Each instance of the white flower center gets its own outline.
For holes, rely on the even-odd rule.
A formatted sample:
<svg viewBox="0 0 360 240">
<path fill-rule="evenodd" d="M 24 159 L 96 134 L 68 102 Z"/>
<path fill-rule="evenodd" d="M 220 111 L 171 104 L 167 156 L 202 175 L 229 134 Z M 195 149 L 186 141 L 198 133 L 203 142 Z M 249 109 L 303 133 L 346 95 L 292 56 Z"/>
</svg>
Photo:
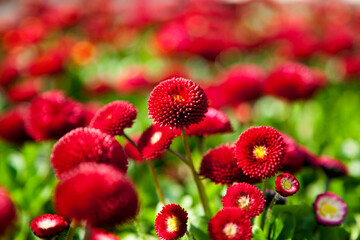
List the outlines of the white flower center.
<svg viewBox="0 0 360 240">
<path fill-rule="evenodd" d="M 237 225 L 233 223 L 227 223 L 224 228 L 223 231 L 223 232 L 228 238 L 232 238 L 236 236 L 238 234 L 239 230 Z"/>
<path fill-rule="evenodd" d="M 162 136 L 162 132 L 155 132 L 151 138 L 150 140 L 151 144 L 155 144 L 156 143 L 160 140 Z"/>
<path fill-rule="evenodd" d="M 47 219 L 45 219 L 39 222 L 38 223 L 38 227 L 42 229 L 48 229 L 53 227 L 57 225 L 57 221 L 55 220 Z"/>
<path fill-rule="evenodd" d="M 251 198 L 248 196 L 241 196 L 237 201 L 237 205 L 241 208 L 245 210 L 247 210 L 251 205 Z"/>
</svg>

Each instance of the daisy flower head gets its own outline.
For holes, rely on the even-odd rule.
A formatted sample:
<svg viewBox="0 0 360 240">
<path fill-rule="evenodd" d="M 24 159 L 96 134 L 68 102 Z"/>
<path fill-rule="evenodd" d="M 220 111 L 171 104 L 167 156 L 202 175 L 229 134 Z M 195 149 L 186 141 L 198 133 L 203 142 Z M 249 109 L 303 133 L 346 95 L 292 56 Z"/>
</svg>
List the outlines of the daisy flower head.
<svg viewBox="0 0 360 240">
<path fill-rule="evenodd" d="M 263 212 L 265 201 L 263 194 L 259 189 L 252 185 L 247 183 L 238 183 L 228 188 L 226 193 L 222 200 L 224 208 L 229 207 L 238 207 L 244 210 L 250 218 L 258 215 Z"/>
<path fill-rule="evenodd" d="M 328 177 L 332 178 L 336 178 L 346 176 L 348 175 L 348 169 L 346 165 L 341 161 L 337 159 L 327 156 L 320 156 L 318 159 L 318 161 L 320 165 Z"/>
<path fill-rule="evenodd" d="M 203 89 L 191 80 L 182 78 L 173 78 L 161 82 L 153 89 L 148 100 L 149 118 L 153 119 L 154 122 L 163 126 L 167 126 L 178 129 L 190 127 L 188 126 L 198 123 L 202 121 L 208 109 L 208 99 Z"/>
<path fill-rule="evenodd" d="M 261 182 L 261 179 L 251 178 L 243 173 L 243 171 L 237 165 L 237 161 L 235 157 L 235 146 L 229 143 L 227 143 L 216 148 L 208 151 L 204 156 L 201 163 L 200 171 L 200 175 L 210 179 L 213 182 L 217 184 L 231 184 L 235 182 L 240 182 L 257 183 Z"/>
<path fill-rule="evenodd" d="M 38 237 L 42 239 L 45 238 L 50 238 L 54 237 L 60 233 L 64 230 L 69 226 L 68 222 L 61 216 L 54 214 L 45 214 L 35 217 L 30 223 L 30 227 L 33 233 Z"/>
<path fill-rule="evenodd" d="M 267 178 L 275 175 L 284 162 L 286 150 L 285 149 L 286 145 L 280 133 L 273 128 L 266 126 L 262 126 L 258 127 L 252 127 L 242 133 L 239 139 L 235 144 L 236 144 L 235 152 L 238 166 L 242 169 L 245 174 L 254 178 Z"/>
<path fill-rule="evenodd" d="M 208 225 L 209 235 L 210 239 L 215 240 L 250 240 L 252 237 L 252 230 L 250 220 L 244 209 L 236 207 L 226 207 L 219 211 L 210 221 Z"/>
<path fill-rule="evenodd" d="M 324 225 L 331 226 L 336 225 L 340 225 L 343 221 L 347 213 L 347 206 L 343 200 L 338 196 L 335 194 L 331 192 L 324 192 L 326 193 L 319 194 L 316 199 L 313 205 L 314 207 L 317 222 Z"/>
<path fill-rule="evenodd" d="M 122 135 L 125 128 L 132 127 L 133 123 L 137 116 L 137 109 L 133 105 L 126 101 L 115 101 L 106 105 L 99 110 L 97 112 L 91 121 L 88 127 L 99 129 L 104 132 L 114 136 L 118 135 Z"/>
<path fill-rule="evenodd" d="M 171 203 L 163 207 L 159 214 L 157 216 L 155 222 L 155 227 L 156 233 L 159 239 L 166 240 L 176 240 L 184 235 L 187 230 L 188 213 L 180 206 L 176 204 Z"/>
<path fill-rule="evenodd" d="M 294 195 L 299 189 L 299 183 L 297 179 L 292 175 L 288 173 L 283 173 L 278 175 L 275 182 L 276 184 L 276 190 L 281 196 L 286 197 Z"/>
</svg>

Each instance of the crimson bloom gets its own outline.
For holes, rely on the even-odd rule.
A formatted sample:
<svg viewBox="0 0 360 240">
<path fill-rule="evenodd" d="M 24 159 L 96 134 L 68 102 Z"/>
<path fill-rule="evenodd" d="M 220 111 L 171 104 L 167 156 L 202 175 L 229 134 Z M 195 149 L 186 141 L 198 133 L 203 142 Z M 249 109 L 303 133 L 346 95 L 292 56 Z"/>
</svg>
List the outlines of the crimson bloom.
<svg viewBox="0 0 360 240">
<path fill-rule="evenodd" d="M 294 195 L 299 189 L 299 183 L 297 179 L 292 175 L 288 173 L 283 173 L 279 175 L 278 175 L 276 179 L 276 190 L 281 196 L 286 197 Z"/>
<path fill-rule="evenodd" d="M 138 148 L 140 152 L 142 157 L 146 159 L 151 159 L 156 157 L 160 155 L 162 151 L 169 147 L 176 136 L 176 135 L 175 131 L 165 126 L 161 127 L 161 126 L 155 124 L 146 129 L 140 138 L 138 142 Z"/>
<path fill-rule="evenodd" d="M 90 162 L 105 163 L 113 165 L 126 174 L 128 164 L 127 157 L 122 147 L 114 137 L 108 134 L 104 133 L 97 129 L 87 128 L 78 128 L 73 130 L 62 137 L 54 146 L 50 160 L 56 174 L 61 179 L 63 174 L 83 162 Z"/>
<path fill-rule="evenodd" d="M 276 173 L 283 163 L 286 151 L 285 150 L 286 145 L 280 133 L 273 128 L 266 126 L 262 126 L 258 127 L 252 127 L 242 133 L 239 139 L 235 144 L 236 144 L 235 152 L 238 166 L 242 169 L 245 174 L 251 177 L 258 178 L 265 178 L 273 176 Z"/>
<path fill-rule="evenodd" d="M 97 228 L 93 228 L 92 230 L 91 228 L 91 232 L 90 239 L 88 240 L 120 240 L 120 238 L 119 238 L 113 234 L 104 230 Z"/>
<path fill-rule="evenodd" d="M 237 165 L 237 161 L 235 157 L 235 146 L 229 143 L 227 143 L 209 151 L 205 154 L 202 160 L 200 170 L 200 175 L 209 178 L 213 182 L 219 184 L 231 184 L 235 182 L 240 182 L 257 183 L 261 182 L 261 179 L 251 178 L 244 174 L 242 170 Z"/>
<path fill-rule="evenodd" d="M 95 163 L 83 163 L 66 174 L 57 185 L 55 195 L 55 206 L 58 212 L 63 216 L 70 219 L 78 221 L 86 221 L 93 226 L 113 226 L 116 224 L 120 224 L 135 217 L 138 211 L 138 197 L 131 183 L 121 171 L 111 165 Z"/>
<path fill-rule="evenodd" d="M 340 225 L 343 221 L 347 213 L 347 207 L 345 203 L 340 197 L 335 194 L 331 192 L 324 192 L 326 193 L 319 194 L 316 199 L 313 205 L 314 207 L 317 222 L 327 226 Z"/>
<path fill-rule="evenodd" d="M 341 177 L 349 175 L 348 174 L 348 170 L 346 165 L 341 161 L 337 159 L 327 156 L 320 156 L 318 159 L 318 161 L 320 165 L 321 166 L 328 177 L 333 178 Z"/>
<path fill-rule="evenodd" d="M 225 133 L 234 131 L 229 120 L 227 116 L 222 112 L 214 108 L 208 108 L 208 110 L 206 114 L 205 113 L 205 118 L 200 122 L 199 123 L 190 125 L 188 129 L 185 130 L 186 134 L 190 136 L 194 135 L 199 136 L 206 136 L 215 134 L 220 133 Z"/>
<path fill-rule="evenodd" d="M 302 99 L 307 99 L 311 97 L 319 88 L 323 86 L 323 77 L 320 77 L 320 74 L 306 66 L 299 63 L 293 62 L 285 62 L 274 69 L 269 75 L 266 79 L 264 83 L 264 91 L 269 94 L 284 98 L 291 101 Z"/>
<path fill-rule="evenodd" d="M 171 203 L 163 207 L 159 214 L 157 216 L 155 222 L 155 227 L 156 233 L 159 239 L 166 240 L 176 240 L 180 238 L 184 235 L 187 230 L 187 225 L 188 215 L 186 211 L 180 206 L 176 204 Z"/>
<path fill-rule="evenodd" d="M 208 226 L 209 234 L 210 239 L 215 240 L 250 240 L 252 237 L 252 230 L 250 220 L 246 213 L 243 209 L 236 207 L 226 207 L 219 211 L 210 221 Z"/>
<path fill-rule="evenodd" d="M 28 133 L 37 141 L 48 139 L 55 139 L 59 138 L 72 129 L 83 126 L 85 119 L 83 107 L 78 103 L 67 98 L 62 91 L 52 90 L 44 93 L 34 98 L 30 104 L 28 114 L 25 120 L 25 126 Z"/>
<path fill-rule="evenodd" d="M 153 90 L 150 95 L 148 102 L 149 118 L 153 119 L 156 124 L 160 124 L 162 126 L 167 126 L 179 129 L 188 127 L 192 124 L 198 123 L 202 121 L 208 109 L 208 100 L 206 94 L 200 86 L 190 80 L 182 78 L 171 78 L 173 79 L 166 80 L 158 84 Z"/>
<path fill-rule="evenodd" d="M 286 156 L 284 160 L 284 162 L 281 168 L 282 172 L 283 171 L 289 172 L 293 174 L 300 171 L 303 167 L 306 156 L 302 150 L 300 149 L 295 140 L 288 136 L 284 134 L 282 134 L 282 136 L 286 144 L 286 149 L 285 147 L 286 152 Z"/>
<path fill-rule="evenodd" d="M 124 101 L 115 101 L 106 105 L 97 112 L 90 123 L 89 127 L 99 129 L 104 132 L 110 134 L 114 136 L 118 135 L 122 135 L 124 129 L 132 126 L 133 122 L 136 118 L 137 114 L 137 110 L 133 105 L 128 102 Z"/>
<path fill-rule="evenodd" d="M 254 217 L 258 215 L 262 212 L 264 208 L 265 200 L 262 193 L 259 189 L 252 185 L 247 183 L 238 183 L 228 188 L 225 195 L 222 199 L 223 207 L 237 207 L 242 208 L 246 212 L 249 217 Z"/>
<path fill-rule="evenodd" d="M 16 219 L 16 210 L 14 205 L 12 201 L 9 196 L 9 194 L 6 189 L 0 186 L 0 236 L 4 235 L 9 228 L 13 225 Z"/>
<path fill-rule="evenodd" d="M 43 239 L 44 238 L 53 238 L 64 230 L 69 226 L 68 222 L 65 221 L 63 217 L 55 214 L 46 214 L 35 217 L 30 223 L 30 225 L 31 229 L 36 236 Z"/>
<path fill-rule="evenodd" d="M 127 142 L 124 147 L 125 152 L 129 158 L 133 159 L 134 160 L 138 163 L 142 163 L 144 160 L 144 159 L 139 151 L 132 143 L 128 142 Z M 138 143 L 139 137 L 135 137 L 137 138 L 132 138 L 134 142 L 138 145 Z"/>
</svg>

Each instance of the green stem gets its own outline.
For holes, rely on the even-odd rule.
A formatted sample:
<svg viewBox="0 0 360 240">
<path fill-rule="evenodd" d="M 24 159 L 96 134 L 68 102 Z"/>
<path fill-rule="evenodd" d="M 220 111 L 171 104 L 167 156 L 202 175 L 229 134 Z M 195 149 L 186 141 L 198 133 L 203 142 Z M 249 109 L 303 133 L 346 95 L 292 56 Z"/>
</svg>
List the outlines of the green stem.
<svg viewBox="0 0 360 240">
<path fill-rule="evenodd" d="M 264 214 L 263 213 L 259 215 L 255 218 L 255 223 L 258 227 L 262 228 L 263 216 Z M 265 198 L 265 193 L 267 185 L 267 180 L 269 179 L 265 178 L 264 178 L 262 182 L 262 190 L 264 198 Z"/>
<path fill-rule="evenodd" d="M 190 231 L 186 231 L 186 235 L 188 240 L 194 240 L 194 239 L 190 233 L 188 232 Z"/>
<path fill-rule="evenodd" d="M 160 201 L 161 201 L 164 206 L 165 204 L 165 200 L 164 195 L 160 186 L 157 174 L 151 160 L 145 160 L 148 166 L 154 181 L 156 190 L 158 196 Z M 136 143 L 127 135 L 124 132 L 123 135 L 137 150 L 138 148 L 138 147 Z"/>
<path fill-rule="evenodd" d="M 205 140 L 204 136 L 199 136 L 197 137 L 198 141 L 199 150 L 202 156 L 204 155 L 205 149 Z"/>
<path fill-rule="evenodd" d="M 139 219 L 135 219 L 134 221 L 136 229 L 137 229 L 139 236 L 142 240 L 146 240 L 146 237 L 144 233 L 141 228 L 141 226 L 138 220 Z"/>
<path fill-rule="evenodd" d="M 328 190 L 330 185 L 331 179 L 330 177 L 326 176 L 325 191 L 326 193 Z"/>
<path fill-rule="evenodd" d="M 209 209 L 208 201 L 204 188 L 204 187 L 199 178 L 199 176 L 194 167 L 193 161 L 192 159 L 190 147 L 188 141 L 187 136 L 184 129 L 180 130 L 182 131 L 183 138 L 185 150 L 187 154 L 187 157 L 189 161 L 189 166 L 190 168 L 198 190 L 199 195 L 204 211 L 205 215 L 210 218 L 211 216 L 210 207 Z"/>
<path fill-rule="evenodd" d="M 281 195 L 276 192 L 276 193 L 271 202 L 266 212 L 265 218 L 264 229 L 265 236 L 267 236 L 269 238 L 271 232 L 270 231 L 270 224 L 272 209 L 278 199 L 279 199 L 280 196 Z"/>
<path fill-rule="evenodd" d="M 74 221 L 72 221 L 68 231 L 66 240 L 72 240 L 73 238 L 76 226 L 76 222 Z"/>
<path fill-rule="evenodd" d="M 82 239 L 86 240 L 89 240 L 91 236 L 91 226 L 87 223 L 85 227 L 85 231 L 84 238 Z"/>
<path fill-rule="evenodd" d="M 175 155 L 187 165 L 189 165 L 189 162 L 187 158 L 180 153 L 170 148 L 169 148 L 166 150 L 174 154 Z"/>
</svg>

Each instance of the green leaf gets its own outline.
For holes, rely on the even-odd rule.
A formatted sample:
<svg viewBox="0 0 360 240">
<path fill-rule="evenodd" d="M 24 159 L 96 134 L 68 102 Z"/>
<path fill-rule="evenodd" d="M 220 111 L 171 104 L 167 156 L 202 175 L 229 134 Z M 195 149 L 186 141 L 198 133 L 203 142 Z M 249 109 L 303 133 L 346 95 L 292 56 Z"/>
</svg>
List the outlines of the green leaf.
<svg viewBox="0 0 360 240">
<path fill-rule="evenodd" d="M 252 230 L 253 236 L 253 238 L 251 239 L 256 240 L 267 240 L 267 239 L 264 233 L 261 228 L 260 228 L 257 226 L 253 226 Z"/>
</svg>

